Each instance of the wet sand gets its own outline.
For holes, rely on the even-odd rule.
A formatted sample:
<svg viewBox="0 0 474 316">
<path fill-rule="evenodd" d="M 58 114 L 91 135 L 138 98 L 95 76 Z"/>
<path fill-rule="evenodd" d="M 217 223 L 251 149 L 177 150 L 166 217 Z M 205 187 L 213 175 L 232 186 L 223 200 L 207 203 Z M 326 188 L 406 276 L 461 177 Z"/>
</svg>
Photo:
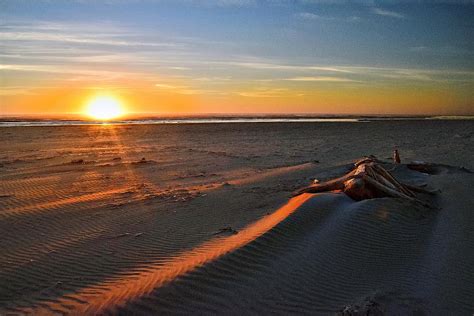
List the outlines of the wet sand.
<svg viewBox="0 0 474 316">
<path fill-rule="evenodd" d="M 39 314 L 70 313 L 140 314 L 169 313 L 298 313 L 331 314 L 374 303 L 386 313 L 410 313 L 470 315 L 474 310 L 474 227 L 473 175 L 459 168 L 474 169 L 474 123 L 467 121 L 396 121 L 361 123 L 293 123 L 30 127 L 0 128 L 0 286 L 0 314 L 11 312 Z M 314 178 L 325 179 L 344 174 L 353 160 L 371 154 L 386 160 L 395 146 L 399 148 L 403 162 L 422 160 L 448 165 L 440 174 L 428 175 L 399 168 L 393 171 L 405 181 L 427 185 L 442 192 L 432 201 L 437 210 L 425 211 L 404 201 L 386 198 L 355 202 L 343 194 L 306 194 L 290 200 L 291 192 L 307 184 Z"/>
</svg>

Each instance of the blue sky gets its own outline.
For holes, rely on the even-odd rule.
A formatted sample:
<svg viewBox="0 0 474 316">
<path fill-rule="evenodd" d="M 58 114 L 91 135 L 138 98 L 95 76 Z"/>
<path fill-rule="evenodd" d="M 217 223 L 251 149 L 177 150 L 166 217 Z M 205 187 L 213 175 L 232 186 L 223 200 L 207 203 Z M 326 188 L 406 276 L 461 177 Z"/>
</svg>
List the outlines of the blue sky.
<svg viewBox="0 0 474 316">
<path fill-rule="evenodd" d="M 82 82 L 81 89 L 101 88 L 121 90 L 132 89 L 123 84 L 124 78 L 135 78 L 143 84 L 165 93 L 197 94 L 212 105 L 214 98 L 234 104 L 228 111 L 237 112 L 246 99 L 266 112 L 263 102 L 251 98 L 284 98 L 290 113 L 292 107 L 302 104 L 301 112 L 317 112 L 324 112 L 324 97 L 319 98 L 310 91 L 340 91 L 348 97 L 337 102 L 328 96 L 328 103 L 333 105 L 348 102 L 353 106 L 363 106 L 363 98 L 356 99 L 349 97 L 354 90 L 382 88 L 403 93 L 403 89 L 418 86 L 422 89 L 445 89 L 446 105 L 436 104 L 434 112 L 472 113 L 474 80 L 474 1 L 406 1 L 230 0 L 103 0 L 51 1 L 0 0 L 0 71 L 3 111 L 8 112 L 22 112 L 22 102 L 16 102 L 21 94 L 39 94 L 41 90 L 55 87 L 67 81 Z M 410 108 L 400 100 L 400 104 L 389 104 L 382 112 L 407 112 Z M 375 103 L 365 111 L 376 112 Z M 342 106 L 340 112 L 352 112 Z M 283 103 L 278 112 L 285 112 Z M 144 109 L 151 112 L 149 103 Z M 211 107 L 204 111 L 215 112 Z"/>
</svg>

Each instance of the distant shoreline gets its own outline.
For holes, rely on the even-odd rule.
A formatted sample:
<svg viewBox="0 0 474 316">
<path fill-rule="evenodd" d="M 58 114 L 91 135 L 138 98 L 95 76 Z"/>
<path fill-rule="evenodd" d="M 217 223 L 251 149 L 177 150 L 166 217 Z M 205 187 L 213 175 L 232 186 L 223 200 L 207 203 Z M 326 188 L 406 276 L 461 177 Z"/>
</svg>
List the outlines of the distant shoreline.
<svg viewBox="0 0 474 316">
<path fill-rule="evenodd" d="M 296 116 L 228 116 L 192 117 L 174 117 L 176 118 L 162 117 L 133 119 L 108 121 L 104 122 L 91 120 L 39 118 L 11 116 L 13 117 L 0 117 L 0 127 L 23 127 L 46 126 L 62 126 L 117 125 L 140 125 L 189 124 L 200 124 L 253 123 L 360 123 L 376 121 L 402 121 L 425 120 L 474 120 L 474 116 L 374 116 Z"/>
</svg>

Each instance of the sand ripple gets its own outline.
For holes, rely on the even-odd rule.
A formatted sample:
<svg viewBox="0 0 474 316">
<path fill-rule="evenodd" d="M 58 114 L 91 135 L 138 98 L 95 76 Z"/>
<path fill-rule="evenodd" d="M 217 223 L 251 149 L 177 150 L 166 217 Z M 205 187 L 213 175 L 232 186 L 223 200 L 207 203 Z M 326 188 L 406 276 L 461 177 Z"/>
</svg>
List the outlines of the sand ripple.
<svg viewBox="0 0 474 316">
<path fill-rule="evenodd" d="M 282 207 L 290 193 L 316 176 L 321 180 L 347 171 L 345 166 L 333 168 L 335 163 L 345 163 L 366 153 L 384 154 L 393 141 L 405 147 L 403 154 L 412 158 L 422 156 L 450 163 L 470 163 L 469 140 L 449 136 L 449 129 L 439 131 L 437 125 L 404 129 L 405 123 L 376 132 L 365 125 L 327 127 L 292 125 L 291 129 L 269 125 L 265 127 L 234 127 L 221 135 L 223 127 L 143 127 L 134 129 L 76 128 L 72 134 L 68 129 L 55 129 L 47 140 L 37 129 L 18 131 L 19 135 L 0 136 L 3 152 L 0 163 L 0 314 L 187 314 L 199 312 L 205 314 L 332 314 L 348 305 L 372 300 L 393 314 L 405 315 L 415 311 L 443 315 L 471 315 L 474 311 L 474 208 L 472 196 L 473 175 L 455 170 L 429 175 L 398 170 L 400 179 L 442 190 L 432 203 L 439 208 L 427 211 L 407 202 L 387 198 L 355 202 L 343 194 L 333 193 L 300 196 Z M 20 149 L 40 149 L 35 156 L 19 156 Z M 412 135 L 416 132 L 425 142 L 414 142 Z M 451 142 L 451 148 L 436 145 Z M 233 229 L 219 233 L 227 225 Z M 457 129 L 472 127 L 463 123 Z M 307 163 L 320 158 L 321 163 Z M 70 163 L 82 159 L 84 163 Z"/>
<path fill-rule="evenodd" d="M 385 198 L 355 202 L 342 193 L 316 194 L 307 194 L 296 197 L 280 209 L 250 225 L 235 235 L 214 238 L 201 245 L 158 262 L 149 262 L 93 285 L 32 307 L 15 307 L 16 311 L 48 314 L 54 312 L 80 314 L 104 314 L 156 313 L 188 314 L 198 310 L 202 313 L 310 313 L 323 314 L 334 313 L 346 305 L 372 295 L 394 310 L 411 311 L 423 311 L 436 314 L 450 313 L 459 314 L 469 313 L 473 308 L 474 282 L 473 254 L 468 251 L 474 247 L 471 225 L 474 219 L 472 212 L 465 212 L 468 202 L 444 197 L 439 202 L 443 211 L 430 211 L 397 199 Z M 453 190 L 452 183 L 460 178 L 458 174 L 434 179 L 434 183 L 448 191 Z M 462 194 L 467 188 L 458 188 L 455 193 Z M 464 179 L 474 180 L 471 175 L 463 175 Z"/>
</svg>

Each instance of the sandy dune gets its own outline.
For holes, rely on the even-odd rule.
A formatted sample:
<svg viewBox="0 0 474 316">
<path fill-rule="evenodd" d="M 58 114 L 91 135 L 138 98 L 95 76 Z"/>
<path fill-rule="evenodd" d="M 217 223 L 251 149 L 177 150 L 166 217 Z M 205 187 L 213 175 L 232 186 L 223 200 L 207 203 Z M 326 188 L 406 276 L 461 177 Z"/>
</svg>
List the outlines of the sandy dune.
<svg viewBox="0 0 474 316">
<path fill-rule="evenodd" d="M 471 122 L 434 121 L 312 124 L 245 124 L 162 126 L 111 126 L 19 128 L 0 129 L 0 230 L 3 236 L 0 242 L 0 314 L 10 312 L 41 314 L 64 313 L 191 313 L 302 313 L 333 314 L 343 309 L 354 310 L 356 305 L 370 305 L 389 313 L 410 313 L 469 315 L 474 311 L 474 220 L 472 191 L 474 176 L 459 166 L 472 169 L 474 126 Z M 353 159 L 370 153 L 386 159 L 394 146 L 399 146 L 403 159 L 417 159 L 446 164 L 438 174 L 428 175 L 398 166 L 393 173 L 403 181 L 427 185 L 442 192 L 430 201 L 437 208 L 427 209 L 398 199 L 384 198 L 356 202 L 341 193 L 306 194 L 290 200 L 291 192 L 317 178 L 322 180 L 344 174 Z"/>
</svg>

